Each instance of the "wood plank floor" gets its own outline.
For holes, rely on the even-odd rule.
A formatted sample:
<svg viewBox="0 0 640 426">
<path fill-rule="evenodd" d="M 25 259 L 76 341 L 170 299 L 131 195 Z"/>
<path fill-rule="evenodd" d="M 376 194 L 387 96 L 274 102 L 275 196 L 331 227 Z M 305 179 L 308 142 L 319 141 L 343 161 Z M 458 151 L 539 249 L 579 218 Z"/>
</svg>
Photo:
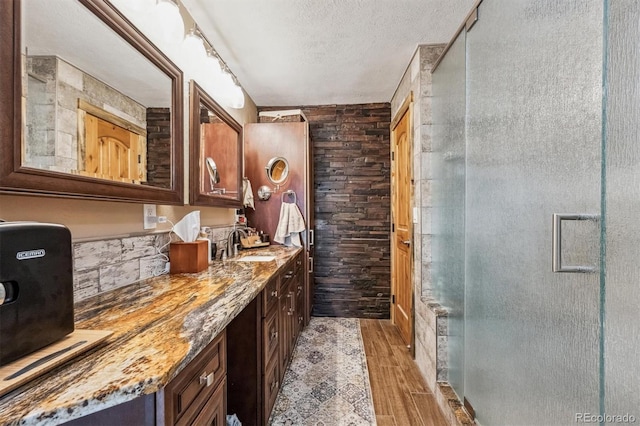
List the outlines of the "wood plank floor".
<svg viewBox="0 0 640 426">
<path fill-rule="evenodd" d="M 360 322 L 371 384 L 374 408 L 378 426 L 444 426 L 448 425 L 441 412 L 432 393 L 430 392 L 408 350 L 394 325 L 387 320 L 379 320 L 361 319 Z"/>
</svg>

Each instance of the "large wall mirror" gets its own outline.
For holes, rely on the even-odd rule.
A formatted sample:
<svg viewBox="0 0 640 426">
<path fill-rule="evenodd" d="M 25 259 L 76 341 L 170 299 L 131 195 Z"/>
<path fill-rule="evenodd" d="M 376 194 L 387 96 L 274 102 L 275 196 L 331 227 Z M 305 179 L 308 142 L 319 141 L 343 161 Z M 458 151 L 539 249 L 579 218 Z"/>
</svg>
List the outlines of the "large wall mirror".
<svg viewBox="0 0 640 426">
<path fill-rule="evenodd" d="M 63 196 L 128 201 L 148 201 L 166 204 L 183 204 L 182 130 L 183 126 L 182 72 L 141 34 L 106 0 L 17 0 L 0 2 L 0 15 L 2 36 L 0 49 L 1 71 L 0 92 L 3 98 L 0 117 L 1 133 L 0 190 Z"/>
<path fill-rule="evenodd" d="M 242 207 L 242 127 L 195 82 L 191 80 L 190 85 L 190 205 L 203 205 L 233 207 Z"/>
</svg>

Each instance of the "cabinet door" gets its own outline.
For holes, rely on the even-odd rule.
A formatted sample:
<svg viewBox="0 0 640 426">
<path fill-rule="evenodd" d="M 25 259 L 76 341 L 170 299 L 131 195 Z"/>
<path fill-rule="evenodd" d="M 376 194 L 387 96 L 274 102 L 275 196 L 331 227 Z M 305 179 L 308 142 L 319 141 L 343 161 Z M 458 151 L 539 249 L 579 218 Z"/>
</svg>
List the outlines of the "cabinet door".
<svg viewBox="0 0 640 426">
<path fill-rule="evenodd" d="M 269 312 L 263 322 L 263 352 L 264 356 L 263 363 L 265 369 L 272 359 L 277 359 L 278 357 L 279 342 L 278 309 L 272 309 L 270 313 Z"/>
<path fill-rule="evenodd" d="M 289 164 L 289 178 L 280 187 L 280 191 L 293 190 L 296 194 L 297 204 L 303 216 L 306 214 L 307 208 L 305 202 L 307 198 L 305 187 L 306 182 L 314 177 L 306 174 L 307 149 L 306 122 L 284 122 L 282 123 L 247 123 L 244 128 L 245 175 L 249 178 L 254 189 L 258 188 L 263 185 L 273 186 L 267 178 L 265 167 L 272 157 L 283 157 L 287 159 Z M 278 202 L 269 201 L 256 206 L 256 210 L 248 209 L 246 214 L 250 224 L 259 230 L 275 235 L 280 213 L 280 203 L 278 198 Z M 273 196 L 280 198 L 279 192 Z"/>
<path fill-rule="evenodd" d="M 299 275 L 296 284 L 296 289 L 295 312 L 294 316 L 295 324 L 295 335 L 293 341 L 295 345 L 298 336 L 302 330 L 304 326 L 305 311 L 304 298 L 304 287 L 303 276 Z"/>
<path fill-rule="evenodd" d="M 279 360 L 280 364 L 280 376 L 282 377 L 289 363 L 290 355 L 290 336 L 292 332 L 291 325 L 292 292 L 290 290 L 290 285 L 291 281 L 289 280 L 284 288 L 281 288 L 281 295 L 279 301 L 279 332 L 280 354 Z"/>
<path fill-rule="evenodd" d="M 264 377 L 264 398 L 263 402 L 264 412 L 264 417 L 265 421 L 268 421 L 278 393 L 280 388 L 280 371 L 278 359 L 272 359 L 271 363 L 267 365 Z"/>
<path fill-rule="evenodd" d="M 226 378 L 218 386 L 216 390 L 206 403 L 191 425 L 198 426 L 226 426 Z"/>
</svg>

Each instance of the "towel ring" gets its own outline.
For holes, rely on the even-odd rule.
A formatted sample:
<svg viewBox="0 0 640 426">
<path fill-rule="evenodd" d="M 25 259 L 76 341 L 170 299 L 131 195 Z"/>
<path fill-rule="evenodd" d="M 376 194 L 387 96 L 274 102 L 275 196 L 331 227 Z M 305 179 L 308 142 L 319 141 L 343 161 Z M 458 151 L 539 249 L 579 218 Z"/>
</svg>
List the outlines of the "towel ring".
<svg viewBox="0 0 640 426">
<path fill-rule="evenodd" d="M 295 204 L 297 202 L 297 198 L 296 193 L 292 190 L 288 190 L 281 193 L 281 202 L 284 203 L 284 196 L 287 195 L 292 196 L 293 198 L 293 202 L 291 203 Z"/>
</svg>

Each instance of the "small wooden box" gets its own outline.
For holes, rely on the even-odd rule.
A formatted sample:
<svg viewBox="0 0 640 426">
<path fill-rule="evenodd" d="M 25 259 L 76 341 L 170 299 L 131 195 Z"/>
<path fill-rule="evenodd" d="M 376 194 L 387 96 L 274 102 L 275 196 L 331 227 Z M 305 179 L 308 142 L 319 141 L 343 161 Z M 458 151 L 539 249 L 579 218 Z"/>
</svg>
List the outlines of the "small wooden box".
<svg viewBox="0 0 640 426">
<path fill-rule="evenodd" d="M 208 266 L 208 244 L 206 240 L 198 240 L 194 242 L 172 242 L 170 245 L 170 273 L 195 273 L 205 270 Z"/>
</svg>

